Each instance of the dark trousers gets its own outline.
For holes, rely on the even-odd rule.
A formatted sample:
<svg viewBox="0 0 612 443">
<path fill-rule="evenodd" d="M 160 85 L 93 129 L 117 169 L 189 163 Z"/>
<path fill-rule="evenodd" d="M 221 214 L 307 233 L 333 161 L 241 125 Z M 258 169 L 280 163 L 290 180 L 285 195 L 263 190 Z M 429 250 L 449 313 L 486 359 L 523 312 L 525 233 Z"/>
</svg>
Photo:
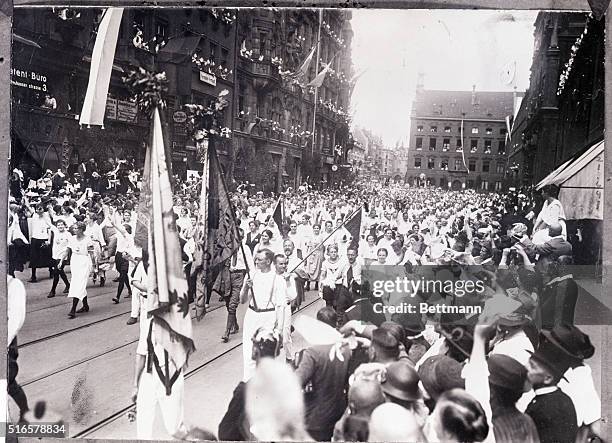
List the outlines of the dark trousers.
<svg viewBox="0 0 612 443">
<path fill-rule="evenodd" d="M 60 277 L 66 286 L 67 287 L 69 286 L 69 282 L 67 277 L 64 271 L 64 267 L 61 260 L 55 260 L 52 269 L 53 277 L 53 281 L 52 285 L 51 292 L 55 293 Z"/>
<path fill-rule="evenodd" d="M 8 379 L 7 390 L 9 395 L 15 402 L 18 406 L 20 411 L 20 422 L 23 418 L 23 415 L 29 410 L 27 398 L 23 389 L 16 381 L 16 377 L 18 373 L 19 369 L 17 361 L 18 356 L 17 339 L 14 338 L 8 348 Z"/>
<path fill-rule="evenodd" d="M 354 296 L 352 292 L 347 288 L 343 286 L 339 286 L 337 289 L 338 294 L 336 310 L 337 314 L 338 325 L 340 326 L 344 323 L 345 317 L 345 311 L 353 304 L 354 300 Z"/>
<path fill-rule="evenodd" d="M 226 307 L 229 314 L 236 314 L 237 308 L 239 304 L 240 300 L 240 292 L 243 285 L 246 274 L 246 271 L 230 271 L 230 284 L 226 286 L 226 290 L 225 297 Z"/>
<path fill-rule="evenodd" d="M 337 302 L 337 293 L 338 287 L 337 285 L 335 289 L 332 289 L 326 286 L 324 286 L 322 290 L 323 296 L 324 301 L 325 299 L 326 305 L 326 306 L 335 308 L 336 310 Z"/>
<path fill-rule="evenodd" d="M 131 295 L 131 287 L 129 281 L 129 277 L 128 273 L 129 269 L 129 261 L 123 258 L 123 253 L 117 252 L 115 255 L 115 260 L 116 268 L 119 273 L 119 283 L 117 291 L 117 298 L 119 298 L 122 292 L 124 287 L 126 287 L 129 295 Z"/>
<path fill-rule="evenodd" d="M 299 307 L 305 300 L 305 289 L 304 291 L 306 280 L 298 276 L 298 277 L 295 278 L 295 281 L 297 296 L 295 303 L 296 307 Z"/>
</svg>

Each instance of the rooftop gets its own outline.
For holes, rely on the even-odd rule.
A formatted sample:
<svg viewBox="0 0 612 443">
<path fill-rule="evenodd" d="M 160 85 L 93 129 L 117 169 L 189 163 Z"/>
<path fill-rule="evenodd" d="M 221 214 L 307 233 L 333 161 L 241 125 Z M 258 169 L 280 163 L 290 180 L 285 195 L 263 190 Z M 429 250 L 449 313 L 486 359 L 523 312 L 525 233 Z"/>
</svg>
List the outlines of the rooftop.
<svg viewBox="0 0 612 443">
<path fill-rule="evenodd" d="M 503 120 L 508 116 L 514 114 L 514 92 L 466 91 L 422 90 L 418 90 L 413 105 L 412 116 L 418 118 L 428 117 L 442 119 L 447 118 L 484 119 Z"/>
</svg>

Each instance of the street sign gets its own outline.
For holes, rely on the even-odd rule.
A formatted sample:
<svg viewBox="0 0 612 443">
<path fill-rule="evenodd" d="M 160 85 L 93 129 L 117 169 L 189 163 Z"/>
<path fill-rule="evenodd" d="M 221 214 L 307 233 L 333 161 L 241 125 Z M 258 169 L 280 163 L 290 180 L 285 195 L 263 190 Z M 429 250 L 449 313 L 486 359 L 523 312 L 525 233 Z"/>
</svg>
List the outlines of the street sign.
<svg viewBox="0 0 612 443">
<path fill-rule="evenodd" d="M 176 123 L 184 123 L 187 119 L 187 114 L 183 111 L 175 111 L 173 115 L 173 121 Z"/>
<path fill-rule="evenodd" d="M 201 81 L 208 84 L 212 86 L 216 86 L 217 82 L 216 81 L 216 76 L 212 74 L 210 74 L 206 72 L 200 71 L 199 73 L 199 77 L 200 81 Z"/>
</svg>

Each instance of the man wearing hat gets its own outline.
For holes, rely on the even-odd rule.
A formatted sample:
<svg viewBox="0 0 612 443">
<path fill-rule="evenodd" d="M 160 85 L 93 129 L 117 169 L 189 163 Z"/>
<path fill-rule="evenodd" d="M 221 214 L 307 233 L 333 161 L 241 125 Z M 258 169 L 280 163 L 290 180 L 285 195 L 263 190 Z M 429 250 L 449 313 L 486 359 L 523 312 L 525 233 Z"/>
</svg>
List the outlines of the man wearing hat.
<svg viewBox="0 0 612 443">
<path fill-rule="evenodd" d="M 521 312 L 513 312 L 508 314 L 500 315 L 497 324 L 496 335 L 490 344 L 492 347 L 491 354 L 502 354 L 511 357 L 526 367 L 531 356 L 534 350 L 534 346 L 527 336 L 523 328 L 529 323 L 529 318 Z"/>
<path fill-rule="evenodd" d="M 557 385 L 562 378 L 564 373 L 571 367 L 572 361 L 563 342 L 555 337 L 544 335 L 546 339 L 541 342 L 537 350 L 532 355 L 528 364 L 528 379 L 534 389 L 535 397 L 526 409 L 526 413 L 533 419 L 542 443 L 575 443 L 578 429 L 576 411 L 571 399 L 568 395 L 561 391 Z M 548 340 L 549 336 L 553 340 Z"/>
</svg>

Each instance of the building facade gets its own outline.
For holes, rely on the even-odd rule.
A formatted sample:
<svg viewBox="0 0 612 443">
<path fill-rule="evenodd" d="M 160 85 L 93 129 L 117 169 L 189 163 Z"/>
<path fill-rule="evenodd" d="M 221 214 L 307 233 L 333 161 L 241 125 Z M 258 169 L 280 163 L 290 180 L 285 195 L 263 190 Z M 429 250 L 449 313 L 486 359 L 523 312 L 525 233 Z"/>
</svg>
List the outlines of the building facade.
<svg viewBox="0 0 612 443">
<path fill-rule="evenodd" d="M 186 125 L 185 104 L 207 104 L 226 89 L 229 103 L 223 123 L 232 136 L 216 141 L 222 166 L 232 183 L 245 180 L 257 184 L 258 190 L 278 191 L 284 186 L 297 186 L 307 178 L 314 185 L 332 184 L 332 164 L 345 164 L 352 145 L 348 123 L 349 81 L 352 73 L 350 11 L 336 11 L 248 9 L 242 10 L 206 9 L 124 9 L 112 73 L 104 128 L 79 128 L 78 118 L 85 96 L 96 29 L 101 19 L 102 9 L 53 9 L 15 10 L 12 76 L 13 112 L 13 165 L 32 170 L 30 176 L 49 168 L 73 169 L 79 162 L 93 158 L 100 164 L 113 156 L 133 160 L 137 166 L 143 163 L 149 123 L 138 112 L 121 80 L 130 66 L 141 66 L 158 72 L 165 71 L 168 79 L 166 118 L 167 133 L 172 146 L 173 169 L 178 174 L 203 168 Z M 314 46 L 317 50 L 302 85 L 314 79 L 328 62 L 332 65 L 319 89 L 297 85 L 286 75 L 299 67 Z"/>
<path fill-rule="evenodd" d="M 513 168 L 513 179 L 516 185 L 529 185 L 537 183 L 557 167 L 602 138 L 604 130 L 604 23 L 590 19 L 586 13 L 564 13 L 542 12 L 538 15 L 535 25 L 535 47 L 531 71 L 530 86 L 522 103 L 514 124 L 509 152 L 509 161 Z M 570 71 L 566 65 L 571 65 Z"/>
<path fill-rule="evenodd" d="M 507 165 L 506 141 L 508 136 L 506 118 L 513 115 L 513 110 L 516 92 L 494 92 L 468 91 L 452 91 L 424 90 L 420 80 L 411 114 L 411 124 L 410 141 L 407 153 L 406 182 L 415 186 L 425 185 L 456 189 L 468 188 L 483 190 L 501 190 Z"/>
</svg>

